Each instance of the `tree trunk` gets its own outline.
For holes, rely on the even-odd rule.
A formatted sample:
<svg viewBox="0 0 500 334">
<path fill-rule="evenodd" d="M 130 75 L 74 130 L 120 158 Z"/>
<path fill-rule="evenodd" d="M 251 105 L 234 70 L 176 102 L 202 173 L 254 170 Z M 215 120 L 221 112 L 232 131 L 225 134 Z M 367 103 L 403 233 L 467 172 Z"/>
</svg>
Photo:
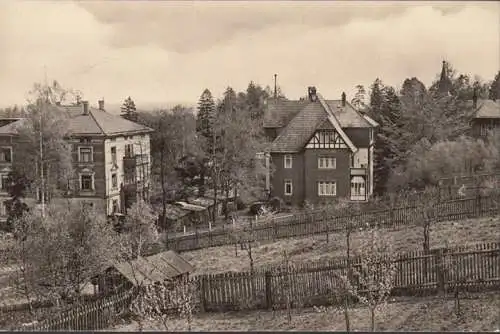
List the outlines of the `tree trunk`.
<svg viewBox="0 0 500 334">
<path fill-rule="evenodd" d="M 371 331 L 374 332 L 375 330 L 375 308 L 371 308 L 370 310 L 371 324 Z"/>
<path fill-rule="evenodd" d="M 347 290 L 344 296 L 344 316 L 346 327 L 346 332 L 350 332 L 350 323 L 349 308 L 348 295 Z"/>
<path fill-rule="evenodd" d="M 164 156 L 165 158 L 164 149 L 164 144 L 163 142 L 161 147 L 160 154 L 160 179 L 162 191 L 162 228 L 168 229 L 167 228 L 166 210 L 167 198 L 167 191 L 165 185 L 165 161 Z"/>
</svg>

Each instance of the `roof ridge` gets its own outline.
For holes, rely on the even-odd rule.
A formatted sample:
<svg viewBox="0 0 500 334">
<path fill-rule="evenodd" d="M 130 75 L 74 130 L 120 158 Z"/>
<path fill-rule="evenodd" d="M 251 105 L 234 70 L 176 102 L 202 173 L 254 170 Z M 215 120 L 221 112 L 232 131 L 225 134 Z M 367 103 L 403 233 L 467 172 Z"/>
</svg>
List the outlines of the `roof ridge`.
<svg viewBox="0 0 500 334">
<path fill-rule="evenodd" d="M 328 116 L 334 122 L 332 122 L 335 129 L 346 143 L 349 147 L 353 153 L 357 151 L 357 147 L 355 146 L 347 135 L 343 130 L 337 118 L 329 106 L 323 98 L 318 92 L 316 95 L 320 103 L 324 109 Z"/>
<path fill-rule="evenodd" d="M 91 117 L 94 121 L 100 130 L 101 130 L 102 134 L 107 135 L 106 133 L 101 126 L 94 116 L 93 113 L 92 109 L 90 107 L 88 111 L 88 112 Z"/>
</svg>

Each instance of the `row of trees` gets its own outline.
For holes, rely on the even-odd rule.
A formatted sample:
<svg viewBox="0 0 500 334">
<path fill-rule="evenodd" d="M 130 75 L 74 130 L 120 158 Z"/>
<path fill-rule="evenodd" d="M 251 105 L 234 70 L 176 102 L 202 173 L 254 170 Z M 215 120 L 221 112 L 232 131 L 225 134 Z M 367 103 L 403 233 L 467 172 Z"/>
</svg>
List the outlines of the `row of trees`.
<svg viewBox="0 0 500 334">
<path fill-rule="evenodd" d="M 360 85 L 356 87 L 356 93 L 352 102 L 354 106 L 365 112 L 380 124 L 377 135 L 377 144 L 375 148 L 375 193 L 379 195 L 405 188 L 423 189 L 426 185 L 435 185 L 440 178 L 453 173 L 463 173 L 480 170 L 489 170 L 499 163 L 498 138 L 491 137 L 489 141 L 475 140 L 467 136 L 471 118 L 475 111 L 471 102 L 474 95 L 479 99 L 498 99 L 500 71 L 491 83 L 486 84 L 477 76 L 472 80 L 467 74 L 459 74 L 449 63 L 445 62 L 440 76 L 428 88 L 417 78 L 406 79 L 403 83 L 400 91 L 385 84 L 378 77 L 370 87 L 370 103 L 366 103 L 367 93 L 364 87 Z"/>
<path fill-rule="evenodd" d="M 209 90 L 205 89 L 200 97 L 196 112 L 190 108 L 178 105 L 169 110 L 161 110 L 151 113 L 138 113 L 137 121 L 156 130 L 152 135 L 151 144 L 154 183 L 156 187 L 153 192 L 162 204 L 162 216 L 165 217 L 167 204 L 172 201 L 183 200 L 197 193 L 202 196 L 210 190 L 217 204 L 221 194 L 228 195 L 233 191 L 248 201 L 264 197 L 264 161 L 255 158 L 257 152 L 262 151 L 264 143 L 261 126 L 266 102 L 271 95 L 269 87 L 264 88 L 251 82 L 245 92 L 236 92 L 229 86 L 220 99 L 215 99 Z M 132 103 L 126 101 L 123 110 L 125 114 Z M 277 96 L 284 98 L 281 90 L 277 89 Z M 216 220 L 215 211 L 212 219 Z"/>
</svg>

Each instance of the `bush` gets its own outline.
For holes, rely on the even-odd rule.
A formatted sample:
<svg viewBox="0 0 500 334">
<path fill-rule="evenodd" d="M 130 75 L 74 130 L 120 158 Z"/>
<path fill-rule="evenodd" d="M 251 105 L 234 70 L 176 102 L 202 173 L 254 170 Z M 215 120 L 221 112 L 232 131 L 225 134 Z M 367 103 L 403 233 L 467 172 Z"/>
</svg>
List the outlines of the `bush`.
<svg viewBox="0 0 500 334">
<path fill-rule="evenodd" d="M 249 213 L 252 215 L 258 215 L 261 211 L 262 208 L 265 207 L 266 203 L 262 202 L 255 202 L 250 206 Z"/>
<path fill-rule="evenodd" d="M 236 206 L 237 211 L 238 210 L 242 210 L 246 208 L 247 206 L 245 202 L 239 197 L 238 197 L 235 202 Z"/>
</svg>

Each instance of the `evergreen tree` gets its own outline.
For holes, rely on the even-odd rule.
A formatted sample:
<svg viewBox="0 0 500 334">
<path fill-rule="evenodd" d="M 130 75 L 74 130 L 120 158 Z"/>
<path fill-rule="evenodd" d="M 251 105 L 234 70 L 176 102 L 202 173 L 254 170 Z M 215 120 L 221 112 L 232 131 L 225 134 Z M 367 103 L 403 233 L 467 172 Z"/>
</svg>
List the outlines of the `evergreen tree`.
<svg viewBox="0 0 500 334">
<path fill-rule="evenodd" d="M 493 81 L 490 86 L 489 91 L 489 99 L 496 101 L 496 100 L 500 98 L 500 70 L 496 75 Z"/>
<path fill-rule="evenodd" d="M 360 111 L 365 111 L 366 107 L 366 91 L 363 85 L 356 85 L 356 92 L 354 97 L 351 101 L 352 106 L 356 109 Z"/>
<path fill-rule="evenodd" d="M 8 176 L 8 192 L 11 199 L 7 203 L 8 212 L 7 225 L 10 231 L 15 230 L 14 222 L 18 221 L 22 216 L 25 212 L 29 211 L 27 204 L 22 200 L 25 198 L 26 192 L 31 183 L 25 175 L 23 175 L 16 171 L 11 171 Z"/>
<path fill-rule="evenodd" d="M 125 99 L 123 104 L 121 107 L 122 117 L 123 117 L 130 120 L 137 120 L 137 112 L 135 102 L 131 99 L 130 95 L 129 97 Z"/>
<path fill-rule="evenodd" d="M 265 108 L 266 101 L 270 97 L 266 91 L 260 85 L 256 85 L 252 80 L 248 86 L 246 92 L 246 105 L 250 114 L 253 119 L 260 119 L 263 117 Z"/>
<path fill-rule="evenodd" d="M 207 139 L 212 137 L 213 127 L 215 119 L 216 110 L 214 100 L 210 90 L 205 89 L 200 97 L 198 104 L 197 124 L 196 129 L 197 132 Z"/>
</svg>

